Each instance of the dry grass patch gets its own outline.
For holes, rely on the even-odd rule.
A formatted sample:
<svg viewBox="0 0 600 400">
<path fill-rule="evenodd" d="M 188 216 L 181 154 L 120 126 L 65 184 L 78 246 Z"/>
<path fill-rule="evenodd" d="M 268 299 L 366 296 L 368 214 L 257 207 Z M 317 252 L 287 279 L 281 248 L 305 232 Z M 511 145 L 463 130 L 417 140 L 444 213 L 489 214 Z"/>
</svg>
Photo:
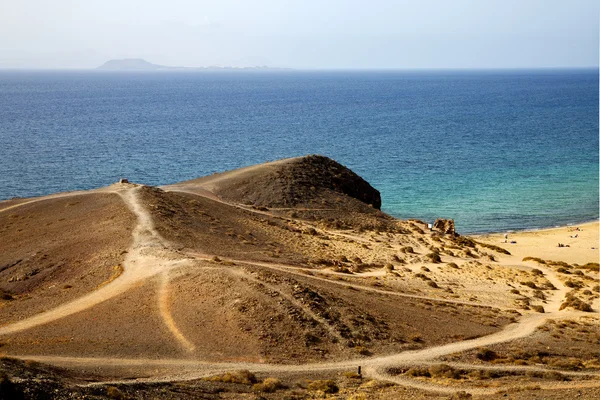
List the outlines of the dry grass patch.
<svg viewBox="0 0 600 400">
<path fill-rule="evenodd" d="M 255 391 L 268 393 L 272 393 L 278 390 L 284 388 L 284 387 L 280 380 L 276 378 L 270 377 L 263 380 L 263 382 L 254 384 L 252 388 Z"/>
<path fill-rule="evenodd" d="M 307 385 L 307 389 L 311 391 L 319 391 L 328 394 L 338 393 L 339 389 L 335 381 L 331 380 L 315 380 L 313 381 L 309 381 Z"/>
<path fill-rule="evenodd" d="M 257 383 L 256 375 L 247 370 L 240 370 L 223 373 L 225 374 L 216 375 L 204 378 L 203 379 L 207 381 L 229 383 L 248 384 L 253 384 Z"/>
</svg>

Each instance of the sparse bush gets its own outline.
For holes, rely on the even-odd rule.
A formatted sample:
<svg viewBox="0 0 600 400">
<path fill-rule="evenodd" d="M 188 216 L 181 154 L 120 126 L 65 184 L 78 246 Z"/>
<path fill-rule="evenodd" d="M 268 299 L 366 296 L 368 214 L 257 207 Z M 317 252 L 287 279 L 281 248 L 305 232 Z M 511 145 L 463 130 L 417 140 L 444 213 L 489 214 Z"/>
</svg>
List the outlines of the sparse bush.
<svg viewBox="0 0 600 400">
<path fill-rule="evenodd" d="M 546 300 L 546 297 L 544 293 L 540 290 L 535 290 L 533 295 L 534 297 L 542 300 Z"/>
<path fill-rule="evenodd" d="M 483 361 L 492 361 L 496 359 L 498 354 L 494 351 L 490 349 L 486 348 L 481 348 L 477 350 L 476 356 L 477 358 Z"/>
<path fill-rule="evenodd" d="M 237 371 L 227 372 L 223 374 L 219 375 L 215 375 L 210 377 L 204 378 L 204 380 L 218 382 L 228 383 L 251 384 L 257 383 L 257 380 L 254 374 L 247 370 L 239 370 Z"/>
<path fill-rule="evenodd" d="M 539 313 L 545 313 L 545 310 L 543 306 L 539 305 L 531 305 L 530 308 Z"/>
<path fill-rule="evenodd" d="M 106 389 L 106 396 L 111 399 L 118 400 L 124 400 L 127 398 L 123 392 L 121 390 L 114 386 L 108 386 Z"/>
<path fill-rule="evenodd" d="M 540 258 L 534 257 L 525 257 L 521 260 L 524 261 L 534 261 L 540 264 L 546 264 L 546 261 Z"/>
<path fill-rule="evenodd" d="M 429 286 L 433 288 L 439 288 L 439 287 L 436 282 L 435 282 L 431 280 L 427 283 L 428 285 Z"/>
<path fill-rule="evenodd" d="M 562 310 L 568 307 L 572 307 L 576 310 L 587 312 L 589 312 L 593 311 L 591 305 L 588 303 L 583 302 L 582 300 L 577 297 L 573 295 L 568 295 L 565 302 L 562 303 L 559 309 L 560 310 Z"/>
<path fill-rule="evenodd" d="M 570 288 L 580 288 L 584 286 L 582 282 L 579 281 L 569 280 L 564 283 L 565 285 L 566 286 Z"/>
<path fill-rule="evenodd" d="M 307 389 L 311 391 L 321 391 L 325 393 L 337 393 L 339 389 L 334 380 L 316 380 L 314 381 L 310 381 L 307 386 Z"/>
<path fill-rule="evenodd" d="M 361 379 L 362 377 L 363 376 L 359 374 L 356 372 L 352 371 L 348 371 L 343 373 L 344 376 L 349 379 Z"/>
<path fill-rule="evenodd" d="M 459 379 L 460 377 L 460 372 L 446 364 L 439 364 L 429 367 L 428 371 L 432 377 L 440 378 L 444 378 Z"/>
<path fill-rule="evenodd" d="M 414 275 L 417 278 L 419 278 L 426 281 L 431 280 L 431 279 L 424 274 L 420 273 L 418 273 Z"/>
<path fill-rule="evenodd" d="M 425 256 L 430 262 L 435 263 L 441 263 L 442 261 L 440 256 L 439 253 L 435 252 L 431 252 Z"/>
<path fill-rule="evenodd" d="M 451 400 L 467 400 L 472 399 L 472 395 L 469 393 L 465 391 L 460 391 L 451 395 L 448 399 Z"/>
<path fill-rule="evenodd" d="M 535 268 L 530 271 L 532 275 L 537 276 L 542 276 L 544 275 L 543 271 L 542 271 L 539 269 Z"/>
<path fill-rule="evenodd" d="M 590 263 L 586 263 L 586 264 L 580 267 L 580 268 L 588 270 L 594 272 L 600 272 L 600 265 L 599 263 L 591 262 Z"/>
<path fill-rule="evenodd" d="M 514 294 L 518 294 L 516 295 L 520 294 L 520 291 L 517 289 L 514 288 L 510 290 L 510 293 Z"/>
<path fill-rule="evenodd" d="M 457 269 L 459 268 L 457 264 L 453 262 L 451 262 L 447 264 L 447 266 L 453 268 Z"/>
<path fill-rule="evenodd" d="M 410 254 L 414 254 L 414 250 L 413 247 L 409 246 L 407 246 L 402 248 L 399 250 L 403 253 Z"/>
<path fill-rule="evenodd" d="M 530 281 L 523 281 L 525 282 L 521 282 L 521 285 L 529 287 L 532 289 L 538 289 L 538 288 L 534 282 Z"/>
<path fill-rule="evenodd" d="M 394 265 L 390 263 L 387 263 L 385 266 L 386 271 L 388 271 L 389 272 L 394 271 Z"/>
<path fill-rule="evenodd" d="M 490 249 L 494 251 L 502 254 L 511 255 L 511 253 L 505 249 L 501 247 L 494 245 L 480 242 L 476 242 L 479 246 Z"/>
<path fill-rule="evenodd" d="M 280 380 L 276 378 L 271 377 L 264 379 L 263 383 L 257 383 L 253 385 L 252 389 L 255 391 L 260 392 L 271 393 L 276 391 L 281 388 L 283 388 L 283 386 Z"/>
</svg>

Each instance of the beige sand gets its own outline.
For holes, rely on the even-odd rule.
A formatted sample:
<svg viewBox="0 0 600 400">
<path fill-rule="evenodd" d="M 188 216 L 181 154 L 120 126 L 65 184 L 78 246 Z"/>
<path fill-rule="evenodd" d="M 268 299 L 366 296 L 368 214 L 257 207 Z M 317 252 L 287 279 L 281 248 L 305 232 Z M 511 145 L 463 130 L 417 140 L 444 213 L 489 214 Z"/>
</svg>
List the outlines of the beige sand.
<svg viewBox="0 0 600 400">
<path fill-rule="evenodd" d="M 506 248 L 513 255 L 521 260 L 525 257 L 537 257 L 547 260 L 563 261 L 571 264 L 576 263 L 581 265 L 590 262 L 599 262 L 600 258 L 599 247 L 599 231 L 600 227 L 599 221 L 577 225 L 533 231 L 525 231 L 513 233 L 508 233 L 508 243 L 504 243 L 504 234 L 500 233 L 473 237 L 477 240 Z M 559 242 L 570 247 L 558 247 Z"/>
</svg>

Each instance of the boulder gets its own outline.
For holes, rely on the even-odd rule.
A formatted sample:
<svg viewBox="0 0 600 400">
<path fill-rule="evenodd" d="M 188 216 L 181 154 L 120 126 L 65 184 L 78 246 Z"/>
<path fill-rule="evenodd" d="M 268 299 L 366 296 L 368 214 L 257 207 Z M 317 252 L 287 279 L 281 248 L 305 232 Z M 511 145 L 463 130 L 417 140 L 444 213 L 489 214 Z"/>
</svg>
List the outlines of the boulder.
<svg viewBox="0 0 600 400">
<path fill-rule="evenodd" d="M 439 231 L 444 234 L 447 234 L 456 235 L 455 229 L 455 225 L 454 220 L 450 219 L 437 219 L 434 224 L 433 227 L 434 229 Z"/>
</svg>

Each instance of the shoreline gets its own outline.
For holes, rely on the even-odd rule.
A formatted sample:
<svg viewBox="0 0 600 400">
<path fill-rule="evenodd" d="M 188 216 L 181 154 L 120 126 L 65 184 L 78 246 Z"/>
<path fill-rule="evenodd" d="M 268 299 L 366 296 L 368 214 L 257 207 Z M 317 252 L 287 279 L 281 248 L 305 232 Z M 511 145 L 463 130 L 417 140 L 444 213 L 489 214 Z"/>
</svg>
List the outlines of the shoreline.
<svg viewBox="0 0 600 400">
<path fill-rule="evenodd" d="M 589 226 L 600 223 L 600 218 L 597 219 L 589 220 L 577 223 L 570 223 L 563 225 L 557 225 L 549 227 L 532 228 L 528 228 L 507 230 L 491 231 L 484 232 L 462 233 L 458 233 L 463 236 L 476 237 L 482 237 L 486 236 L 502 234 L 506 233 L 511 234 L 531 233 L 538 232 L 543 232 L 580 226 Z"/>
</svg>

